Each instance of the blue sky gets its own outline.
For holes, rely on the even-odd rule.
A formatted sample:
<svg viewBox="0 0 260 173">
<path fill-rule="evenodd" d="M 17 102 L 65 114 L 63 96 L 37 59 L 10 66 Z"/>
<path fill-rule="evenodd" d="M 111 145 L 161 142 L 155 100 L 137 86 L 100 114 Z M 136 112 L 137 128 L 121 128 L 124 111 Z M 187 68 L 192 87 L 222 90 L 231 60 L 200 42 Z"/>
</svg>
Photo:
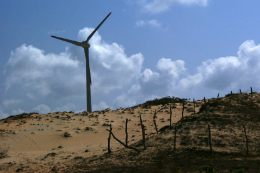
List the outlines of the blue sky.
<svg viewBox="0 0 260 173">
<path fill-rule="evenodd" d="M 0 2 L 1 24 L 0 36 L 1 68 L 0 78 L 1 82 L 0 89 L 1 93 L 0 102 L 0 118 L 25 112 L 34 112 L 45 113 L 59 111 L 86 111 L 85 90 L 85 59 L 83 49 L 49 37 L 52 35 L 82 42 L 104 18 L 109 12 L 113 12 L 90 41 L 90 65 L 92 80 L 92 106 L 94 111 L 107 108 L 115 109 L 135 105 L 156 97 L 173 96 L 184 98 L 199 99 L 216 97 L 219 92 L 221 97 L 232 91 L 237 93 L 241 88 L 243 92 L 249 92 L 251 86 L 255 92 L 260 90 L 259 78 L 260 70 L 260 36 L 259 32 L 260 24 L 260 1 L 216 0 L 119 0 L 109 1 L 105 0 L 87 1 L 79 0 L 75 1 L 63 0 L 52 1 L 34 0 L 19 1 L 11 0 L 4 0 Z"/>
</svg>

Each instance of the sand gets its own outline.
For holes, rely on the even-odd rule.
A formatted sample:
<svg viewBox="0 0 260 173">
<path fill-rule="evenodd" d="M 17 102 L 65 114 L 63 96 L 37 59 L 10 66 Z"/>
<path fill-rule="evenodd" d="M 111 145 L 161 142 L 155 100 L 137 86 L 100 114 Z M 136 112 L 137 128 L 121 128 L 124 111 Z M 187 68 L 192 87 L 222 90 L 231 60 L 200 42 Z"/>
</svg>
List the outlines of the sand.
<svg viewBox="0 0 260 173">
<path fill-rule="evenodd" d="M 23 118 L 15 120 L 8 118 L 0 122 L 1 135 L 0 139 L 1 149 L 8 149 L 7 157 L 0 160 L 0 171 L 7 172 L 15 172 L 22 165 L 26 165 L 28 170 L 40 172 L 48 172 L 51 167 L 56 164 L 61 164 L 70 159 L 77 157 L 90 157 L 94 155 L 100 155 L 108 152 L 108 148 L 109 124 L 111 124 L 113 133 L 120 141 L 125 142 L 125 123 L 128 118 L 128 145 L 142 139 L 142 134 L 140 122 L 140 114 L 146 129 L 146 135 L 155 134 L 155 129 L 153 119 L 154 111 L 157 110 L 157 122 L 158 130 L 163 127 L 170 124 L 170 109 L 171 104 L 164 105 L 152 106 L 147 109 L 138 107 L 121 110 L 113 110 L 107 109 L 103 111 L 97 111 L 92 113 L 84 112 L 75 114 L 71 112 L 60 112 L 45 114 L 33 114 L 28 118 Z M 181 119 L 182 104 L 177 103 L 177 108 L 172 110 L 172 123 L 175 123 Z M 119 143 L 114 139 L 111 139 L 111 150 L 115 151 L 125 147 Z M 196 101 L 196 111 L 199 111 L 199 106 L 203 102 Z M 185 109 L 184 113 L 184 117 L 193 114 Z M 185 107 L 193 110 L 193 104 L 186 104 Z M 69 137 L 64 137 L 65 132 L 69 133 Z"/>
</svg>

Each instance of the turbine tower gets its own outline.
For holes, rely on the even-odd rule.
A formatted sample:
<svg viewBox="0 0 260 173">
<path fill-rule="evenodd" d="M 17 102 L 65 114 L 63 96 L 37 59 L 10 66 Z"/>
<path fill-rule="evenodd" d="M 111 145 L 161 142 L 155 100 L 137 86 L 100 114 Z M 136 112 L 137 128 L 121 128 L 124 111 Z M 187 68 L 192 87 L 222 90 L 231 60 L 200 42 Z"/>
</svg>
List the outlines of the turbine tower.
<svg viewBox="0 0 260 173">
<path fill-rule="evenodd" d="M 80 46 L 84 49 L 86 61 L 86 100 L 87 110 L 88 112 L 92 112 L 91 101 L 91 92 L 90 88 L 91 82 L 91 78 L 89 64 L 89 50 L 90 44 L 88 42 L 94 34 L 104 22 L 109 16 L 112 13 L 110 12 L 103 20 L 95 29 L 88 37 L 86 40 L 87 41 L 80 42 L 74 41 L 67 39 L 62 38 L 54 36 L 51 36 L 51 37 L 64 41 L 71 43 L 75 45 Z"/>
</svg>

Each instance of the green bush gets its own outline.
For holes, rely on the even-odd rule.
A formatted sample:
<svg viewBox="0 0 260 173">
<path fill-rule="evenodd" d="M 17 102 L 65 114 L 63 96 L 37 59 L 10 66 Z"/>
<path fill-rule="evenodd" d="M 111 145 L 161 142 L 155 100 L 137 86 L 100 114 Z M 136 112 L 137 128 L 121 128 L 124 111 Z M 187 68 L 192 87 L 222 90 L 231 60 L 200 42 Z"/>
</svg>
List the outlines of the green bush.
<svg viewBox="0 0 260 173">
<path fill-rule="evenodd" d="M 163 105 L 169 103 L 181 103 L 188 100 L 189 99 L 183 98 L 173 97 L 167 96 L 169 97 L 164 97 L 159 99 L 157 98 L 153 100 L 146 101 L 146 102 L 142 104 L 142 106 L 151 105 L 161 105 L 161 104 Z"/>
<path fill-rule="evenodd" d="M 206 173 L 216 173 L 215 169 L 211 166 L 204 166 L 203 171 L 206 171 Z"/>
<path fill-rule="evenodd" d="M 242 168 L 236 173 L 244 173 L 245 172 L 244 168 Z"/>
</svg>

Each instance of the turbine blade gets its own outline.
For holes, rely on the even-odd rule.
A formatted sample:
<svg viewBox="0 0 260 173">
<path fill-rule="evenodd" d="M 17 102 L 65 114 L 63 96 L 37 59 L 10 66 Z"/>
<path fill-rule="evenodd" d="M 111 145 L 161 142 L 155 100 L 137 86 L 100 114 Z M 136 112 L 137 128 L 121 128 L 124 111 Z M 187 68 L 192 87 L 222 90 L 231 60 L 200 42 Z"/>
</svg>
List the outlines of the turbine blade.
<svg viewBox="0 0 260 173">
<path fill-rule="evenodd" d="M 65 39 L 60 37 L 52 36 L 51 34 L 51 37 L 64 41 L 71 43 L 78 46 L 82 46 L 82 43 L 75 41 L 71 41 L 73 40 Z"/>
<path fill-rule="evenodd" d="M 87 43 L 89 41 L 94 34 L 104 22 L 109 16 L 111 13 L 111 11 L 103 20 L 95 29 L 88 37 L 86 41 Z"/>
</svg>

